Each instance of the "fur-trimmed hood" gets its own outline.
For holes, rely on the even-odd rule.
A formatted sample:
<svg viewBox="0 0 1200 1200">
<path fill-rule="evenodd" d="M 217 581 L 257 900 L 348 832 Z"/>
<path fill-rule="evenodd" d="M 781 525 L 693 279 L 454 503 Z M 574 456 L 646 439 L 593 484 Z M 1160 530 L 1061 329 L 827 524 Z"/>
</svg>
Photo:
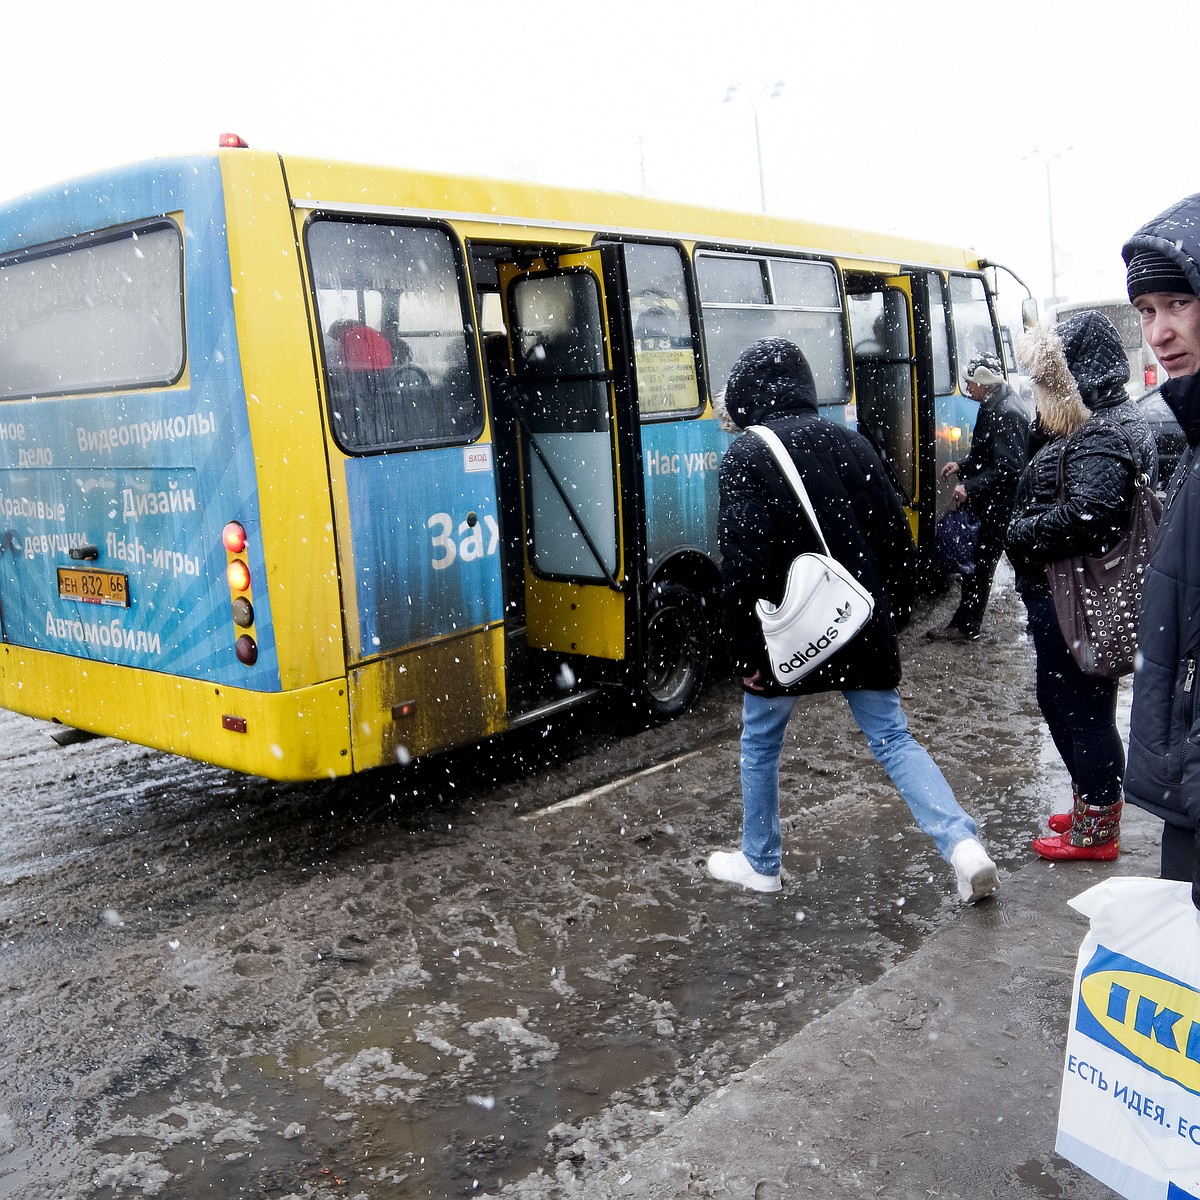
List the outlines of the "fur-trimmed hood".
<svg viewBox="0 0 1200 1200">
<path fill-rule="evenodd" d="M 1014 349 L 1018 363 L 1026 369 L 1033 381 L 1039 421 L 1044 431 L 1054 437 L 1068 435 L 1083 425 L 1091 414 L 1084 403 L 1074 376 L 1069 368 L 1063 342 L 1052 325 L 1044 323 L 1023 334 L 1016 342 Z"/>
</svg>

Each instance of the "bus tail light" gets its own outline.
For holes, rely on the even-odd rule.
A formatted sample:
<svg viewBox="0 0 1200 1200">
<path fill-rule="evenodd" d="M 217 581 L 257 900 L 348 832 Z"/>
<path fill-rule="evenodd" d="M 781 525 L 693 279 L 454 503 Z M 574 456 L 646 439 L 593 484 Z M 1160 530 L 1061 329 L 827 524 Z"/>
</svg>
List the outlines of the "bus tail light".
<svg viewBox="0 0 1200 1200">
<path fill-rule="evenodd" d="M 245 529 L 239 522 L 231 521 L 226 524 L 222 532 L 222 541 L 228 553 L 235 554 L 240 554 L 244 552 L 247 542 Z"/>
<path fill-rule="evenodd" d="M 1144 385 L 1147 390 L 1152 389 L 1157 386 L 1158 381 L 1157 376 L 1158 372 L 1156 364 L 1147 364 L 1144 369 Z"/>
<path fill-rule="evenodd" d="M 240 559 L 234 559 L 227 565 L 227 578 L 231 592 L 238 593 L 244 593 L 250 586 L 249 570 L 244 561 Z"/>
<path fill-rule="evenodd" d="M 254 666 L 258 657 L 258 647 L 254 625 L 255 615 L 252 592 L 252 578 L 246 555 L 249 540 L 244 526 L 239 521 L 230 521 L 222 529 L 221 539 L 226 555 L 226 576 L 230 594 L 231 616 L 235 629 L 234 651 L 238 660 L 246 666 Z"/>
<path fill-rule="evenodd" d="M 232 612 L 234 623 L 242 628 L 248 628 L 253 624 L 254 618 L 253 607 L 245 596 L 236 596 L 232 602 Z"/>
</svg>

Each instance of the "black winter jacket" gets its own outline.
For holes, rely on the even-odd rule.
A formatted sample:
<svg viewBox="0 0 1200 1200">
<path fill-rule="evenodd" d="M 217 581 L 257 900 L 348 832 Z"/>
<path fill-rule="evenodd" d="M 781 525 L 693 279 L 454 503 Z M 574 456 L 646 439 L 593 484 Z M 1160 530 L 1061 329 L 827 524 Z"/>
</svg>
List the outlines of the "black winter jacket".
<svg viewBox="0 0 1200 1200">
<path fill-rule="evenodd" d="M 1161 391 L 1187 437 L 1188 448 L 1170 483 L 1150 566 L 1144 584 L 1139 629 L 1139 663 L 1135 672 L 1125 786 L 1127 800 L 1176 825 L 1194 828 L 1200 825 L 1200 683 L 1196 674 L 1200 660 L 1200 454 L 1200 375 L 1169 380 Z M 1150 249 L 1165 255 L 1180 267 L 1195 294 L 1200 296 L 1200 194 L 1185 198 L 1141 228 L 1121 250 L 1127 264 L 1139 250 Z"/>
<path fill-rule="evenodd" d="M 1119 540 L 1127 529 L 1134 492 L 1135 463 L 1130 447 L 1117 425 L 1124 427 L 1139 450 L 1141 469 L 1155 479 L 1157 472 L 1157 454 L 1152 433 L 1138 409 L 1119 386 L 1091 399 L 1092 416 L 1073 434 L 1044 441 L 1037 425 L 1031 438 L 1032 457 L 1020 483 L 1008 532 L 1007 551 L 1014 568 L 1017 589 L 1022 595 L 1049 592 L 1045 571 L 1046 564 L 1077 554 L 1098 554 Z M 1063 495 L 1057 495 L 1060 458 L 1063 472 Z"/>
<path fill-rule="evenodd" d="M 1125 785 L 1127 799 L 1168 822 L 1193 828 L 1200 824 L 1200 594 L 1200 394 L 1200 375 L 1169 380 L 1161 390 L 1187 437 L 1188 448 L 1170 483 L 1151 561 L 1144 583 L 1139 628 L 1139 661 L 1135 673 Z"/>
<path fill-rule="evenodd" d="M 875 613 L 860 633 L 841 651 L 791 689 L 788 694 L 896 687 L 902 677 L 897 632 L 908 621 L 914 600 L 916 552 L 903 507 L 874 449 L 860 433 L 819 416 L 810 374 L 795 387 L 752 365 L 737 378 L 732 375 L 725 394 L 729 417 L 738 428 L 765 423 L 784 441 L 803 479 L 832 555 L 849 568 L 875 598 Z M 764 441 L 746 432 L 726 451 L 719 474 L 719 537 L 722 562 L 724 624 L 733 670 L 742 678 L 760 672 L 763 693 L 774 696 L 785 692 L 772 677 L 754 604 L 762 597 L 776 604 L 782 599 L 788 565 L 798 553 L 819 548 L 798 502 Z"/>
<path fill-rule="evenodd" d="M 958 475 L 967 492 L 969 506 L 979 515 L 990 509 L 1007 515 L 1027 461 L 1027 447 L 1030 423 L 1024 400 L 1007 384 L 997 386 L 981 404 L 973 429 L 971 451 L 959 464 Z"/>
</svg>

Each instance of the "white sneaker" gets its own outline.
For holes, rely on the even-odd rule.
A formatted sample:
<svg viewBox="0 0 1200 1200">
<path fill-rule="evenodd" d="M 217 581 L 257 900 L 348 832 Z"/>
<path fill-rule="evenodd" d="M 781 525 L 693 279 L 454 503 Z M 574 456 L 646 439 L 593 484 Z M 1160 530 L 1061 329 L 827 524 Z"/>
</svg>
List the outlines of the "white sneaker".
<svg viewBox="0 0 1200 1200">
<path fill-rule="evenodd" d="M 707 862 L 707 868 L 710 875 L 719 880 L 738 884 L 745 888 L 766 893 L 779 891 L 781 887 L 780 876 L 761 874 L 754 869 L 742 852 L 739 850 L 732 852 L 713 851 Z"/>
<path fill-rule="evenodd" d="M 979 841 L 975 839 L 964 839 L 955 846 L 951 855 L 951 863 L 956 873 L 958 893 L 963 902 L 972 903 L 990 895 L 997 890 L 999 884 L 997 866 L 990 858 Z"/>
</svg>

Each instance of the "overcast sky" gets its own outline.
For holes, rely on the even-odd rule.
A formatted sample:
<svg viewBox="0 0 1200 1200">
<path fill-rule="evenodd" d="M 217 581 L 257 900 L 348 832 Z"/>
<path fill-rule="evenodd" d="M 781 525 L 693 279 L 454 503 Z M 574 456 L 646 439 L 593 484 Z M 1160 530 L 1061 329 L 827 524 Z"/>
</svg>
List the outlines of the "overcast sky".
<svg viewBox="0 0 1200 1200">
<path fill-rule="evenodd" d="M 768 207 L 772 212 L 969 244 L 1018 271 L 1041 301 L 1051 294 L 1050 222 L 1052 213 L 1058 293 L 1065 300 L 1103 299 L 1124 293 L 1120 244 L 1140 223 L 1200 185 L 1193 59 L 1200 41 L 1200 1 L 1169 0 L 1143 5 L 1107 0 L 742 0 L 725 6 L 651 0 L 566 3 L 562 0 L 464 0 L 420 4 L 398 0 L 212 0 L 186 5 L 117 0 L 48 0 L 6 8 L 0 91 L 7 151 L 0 162 L 0 198 L 122 162 L 214 148 L 222 130 L 237 131 L 256 148 L 455 172 L 503 175 L 755 210 L 760 204 L 754 128 L 757 109 Z M 726 104 L 727 87 L 738 83 L 742 93 Z"/>
</svg>

